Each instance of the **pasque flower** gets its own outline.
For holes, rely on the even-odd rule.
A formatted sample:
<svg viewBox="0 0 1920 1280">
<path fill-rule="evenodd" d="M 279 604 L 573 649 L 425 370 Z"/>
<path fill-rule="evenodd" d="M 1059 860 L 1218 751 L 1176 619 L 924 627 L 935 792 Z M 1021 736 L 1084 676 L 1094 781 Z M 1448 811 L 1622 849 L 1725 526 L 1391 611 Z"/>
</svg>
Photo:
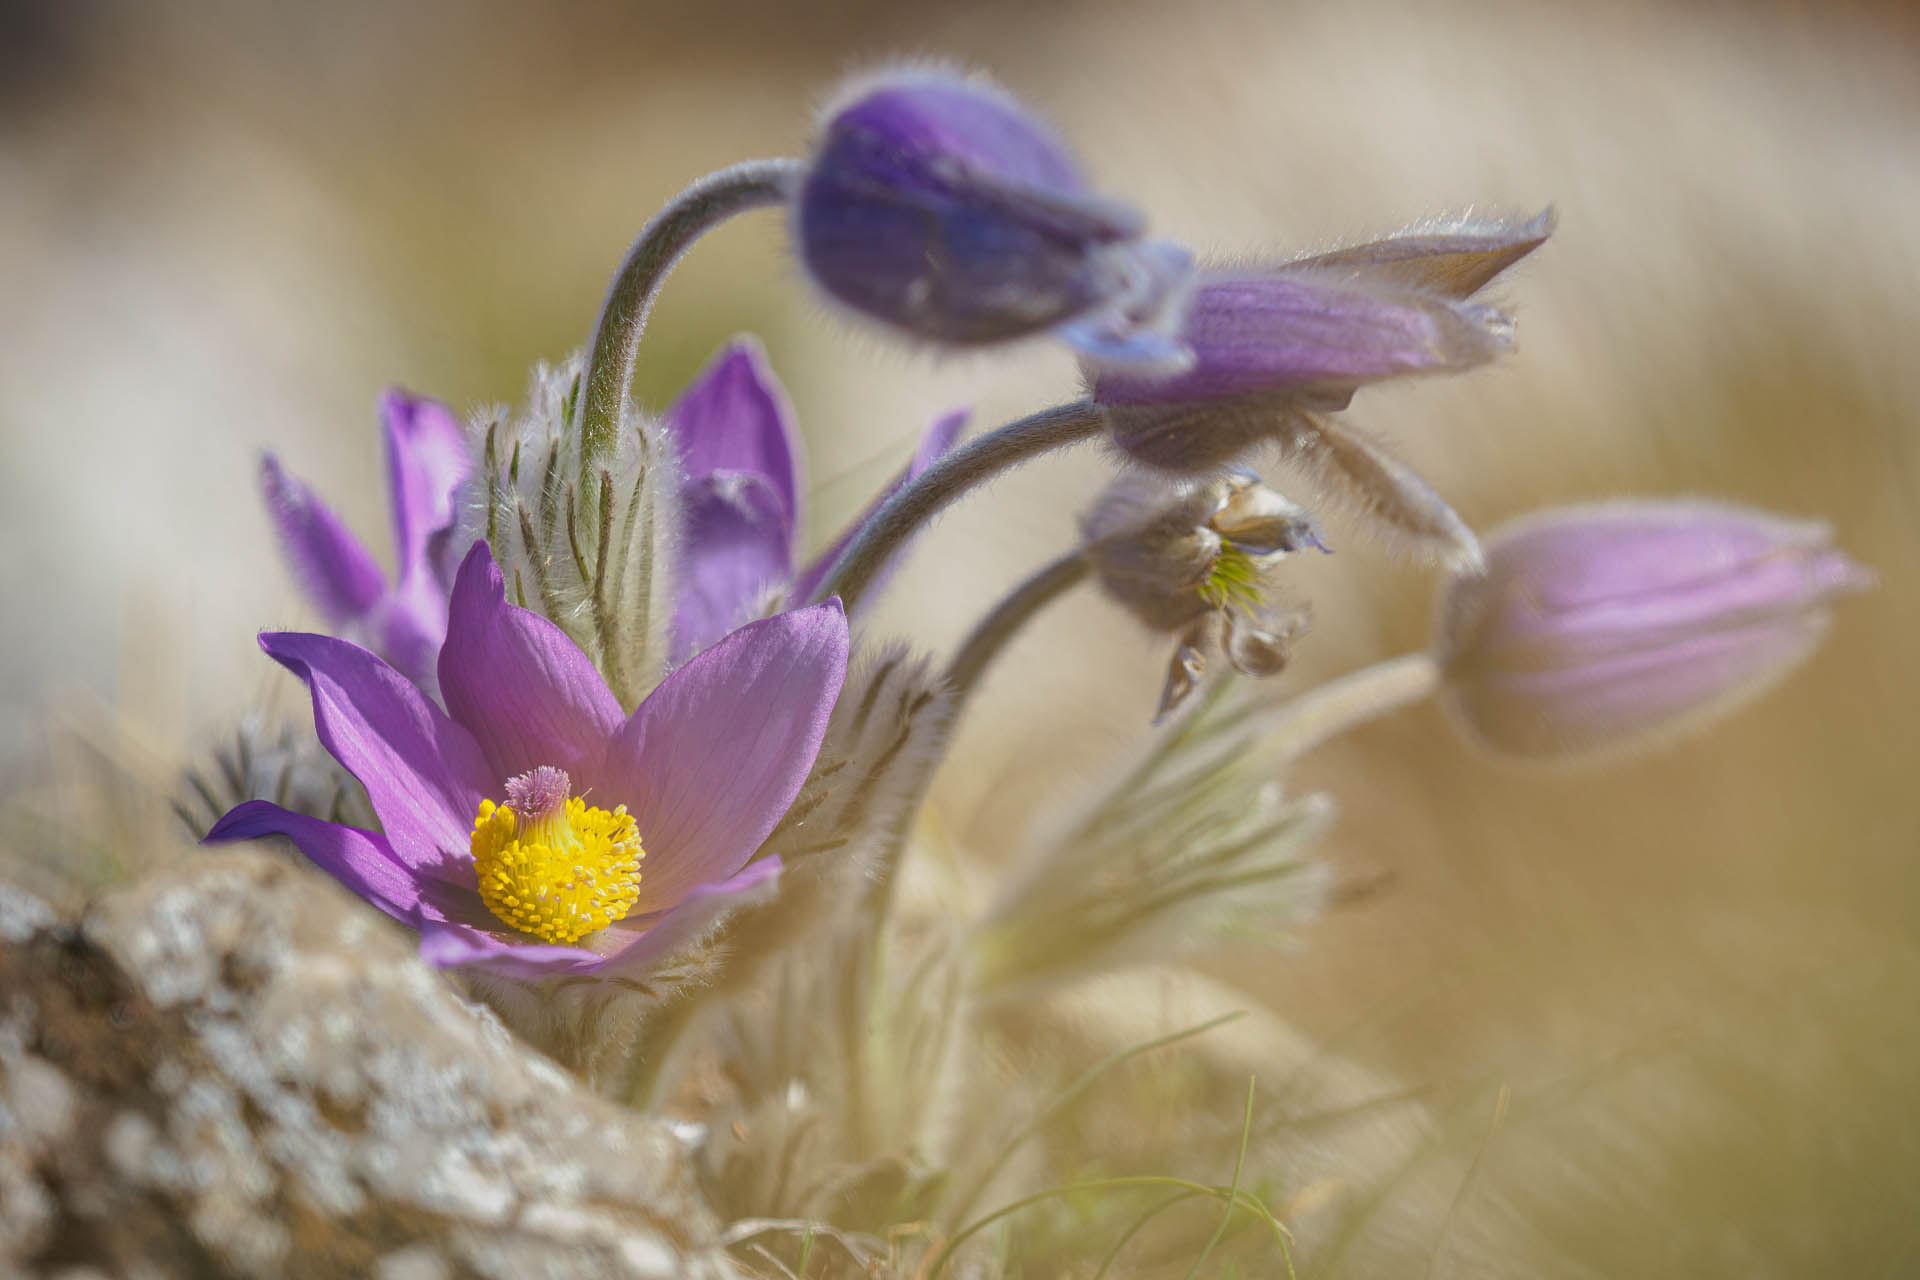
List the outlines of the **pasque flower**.
<svg viewBox="0 0 1920 1280">
<path fill-rule="evenodd" d="M 1473 736 L 1497 752 L 1536 757 L 1573 755 L 1623 747 L 1728 710 L 1760 692 L 1810 653 L 1827 627 L 1831 600 L 1871 585 L 1871 575 L 1832 545 L 1828 528 L 1720 503 L 1682 500 L 1627 502 L 1553 510 L 1509 524 L 1486 541 L 1486 572 L 1454 578 L 1442 605 L 1437 648 L 1451 705 Z"/>
<path fill-rule="evenodd" d="M 795 599 L 806 599 L 851 535 L 851 527 L 806 567 L 797 566 L 797 540 L 802 511 L 801 463 L 803 448 L 787 398 L 756 341 L 737 337 L 685 391 L 665 415 L 668 428 L 679 448 L 685 479 L 680 492 L 684 524 L 673 646 L 678 657 L 702 648 L 742 621 L 771 596 L 786 591 Z M 876 503 L 928 467 L 952 446 L 967 415 L 953 412 L 936 420 L 926 431 L 912 460 L 882 493 Z"/>
<path fill-rule="evenodd" d="M 1089 364 L 1090 395 L 1107 410 L 1113 439 L 1129 456 L 1174 472 L 1202 472 L 1231 461 L 1262 440 L 1292 441 L 1303 414 L 1343 409 L 1360 386 L 1404 375 L 1458 372 L 1492 360 L 1510 347 L 1512 323 L 1504 313 L 1466 298 L 1545 240 L 1551 225 L 1549 213 L 1522 224 L 1475 223 L 1418 232 L 1272 266 L 1210 269 L 1199 274 L 1178 335 L 1195 356 L 1191 368 L 1170 378 Z"/>
<path fill-rule="evenodd" d="M 919 339 L 951 346 L 980 346 L 1057 329 L 1102 361 L 1176 368 L 1185 354 L 1165 337 L 1176 316 L 1189 261 L 1183 250 L 1142 239 L 1143 221 L 1133 210 L 1093 195 L 1064 147 L 1014 99 L 971 78 L 911 69 L 863 81 L 829 113 L 797 194 L 793 217 L 798 249 L 807 272 L 825 292 L 847 306 Z"/>
<path fill-rule="evenodd" d="M 209 842 L 288 836 L 309 858 L 373 905 L 420 930 L 423 959 L 524 977 L 641 970 L 699 934 L 744 893 L 777 872 L 772 857 L 748 864 L 792 802 L 813 763 L 845 675 L 849 634 L 837 601 L 781 614 L 737 630 L 675 671 L 627 716 L 586 656 L 549 619 L 506 603 L 503 580 L 484 541 L 469 552 L 454 581 L 437 676 L 446 711 L 375 654 L 340 639 L 308 634 L 263 634 L 262 648 L 309 684 L 320 741 L 364 786 L 381 831 L 331 824 L 257 800 L 235 807 L 208 833 Z"/>
<path fill-rule="evenodd" d="M 306 485 L 289 475 L 271 453 L 261 459 L 261 485 L 283 554 L 308 598 L 331 629 L 364 641 L 415 682 L 430 684 L 446 627 L 447 591 L 458 550 L 448 545 L 456 513 L 455 496 L 471 467 L 464 431 L 447 406 L 394 388 L 382 398 L 381 411 L 389 492 L 396 546 L 396 573 L 390 582 L 366 547 Z"/>
<path fill-rule="evenodd" d="M 1277 608 L 1269 597 L 1269 575 L 1287 555 L 1308 547 L 1327 550 L 1305 511 L 1250 473 L 1239 470 L 1198 482 L 1171 482 L 1137 471 L 1122 472 L 1083 520 L 1084 556 L 1102 590 L 1151 630 L 1178 637 L 1158 712 L 1165 717 L 1195 690 L 1211 654 L 1222 651 L 1237 670 L 1256 677 L 1277 674 L 1289 659 L 1291 642 L 1306 623 L 1302 611 Z"/>
</svg>

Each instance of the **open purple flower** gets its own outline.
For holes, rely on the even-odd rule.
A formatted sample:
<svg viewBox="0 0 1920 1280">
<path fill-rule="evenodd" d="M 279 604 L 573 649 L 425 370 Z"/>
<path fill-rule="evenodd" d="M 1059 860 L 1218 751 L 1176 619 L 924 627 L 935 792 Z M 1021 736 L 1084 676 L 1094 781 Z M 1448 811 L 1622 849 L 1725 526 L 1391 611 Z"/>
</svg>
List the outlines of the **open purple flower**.
<svg viewBox="0 0 1920 1280">
<path fill-rule="evenodd" d="M 669 409 L 666 421 L 680 449 L 686 479 L 680 492 L 685 524 L 673 646 L 676 659 L 712 643 L 774 593 L 786 591 L 795 599 L 807 598 L 844 547 L 858 521 L 809 565 L 798 569 L 796 547 L 801 514 L 801 444 L 789 402 L 756 341 L 743 336 L 732 341 Z M 926 432 L 913 459 L 876 501 L 923 471 L 951 447 L 966 419 L 964 411 L 939 417 Z"/>
<path fill-rule="evenodd" d="M 393 388 L 382 397 L 381 412 L 396 549 L 396 574 L 390 583 L 369 551 L 307 486 L 287 474 L 271 453 L 261 459 L 261 486 L 282 551 L 303 589 L 330 629 L 363 640 L 415 682 L 430 685 L 446 626 L 447 592 L 457 550 L 447 545 L 455 516 L 455 495 L 471 467 L 464 431 L 447 406 Z"/>
<path fill-rule="evenodd" d="M 1485 575 L 1461 575 L 1450 585 L 1441 614 L 1437 655 L 1445 670 L 1449 703 L 1476 739 L 1500 753 L 1537 757 L 1567 756 L 1618 748 L 1719 713 L 1757 694 L 1809 654 L 1827 627 L 1831 600 L 1871 585 L 1871 575 L 1834 546 L 1827 527 L 1706 501 L 1640 501 L 1558 509 L 1514 522 L 1487 538 Z"/>
<path fill-rule="evenodd" d="M 225 814 L 206 838 L 213 843 L 286 835 L 313 861 L 373 905 L 420 930 L 422 957 L 439 966 L 470 966 L 518 977 L 640 971 L 697 936 L 745 893 L 777 874 L 776 858 L 748 864 L 793 801 L 813 763 L 845 675 L 849 633 L 837 601 L 777 615 L 735 631 L 675 671 L 628 716 L 589 660 L 550 620 L 506 603 L 503 580 L 485 543 L 478 543 L 458 569 L 437 673 L 446 711 L 375 654 L 343 640 L 311 634 L 265 633 L 261 647 L 309 684 L 320 742 L 362 783 L 383 830 L 376 832 L 320 821 L 258 800 Z"/>
<path fill-rule="evenodd" d="M 1188 273 L 1190 256 L 1176 246 L 1143 240 L 1140 215 L 1092 193 L 1061 143 L 1016 100 L 973 79 L 912 69 L 866 80 L 830 113 L 794 204 L 795 237 L 808 275 L 832 298 L 913 337 L 950 346 L 979 346 L 1056 330 L 1094 357 L 1117 364 L 1177 367 L 1186 354 L 1169 336 Z"/>
</svg>

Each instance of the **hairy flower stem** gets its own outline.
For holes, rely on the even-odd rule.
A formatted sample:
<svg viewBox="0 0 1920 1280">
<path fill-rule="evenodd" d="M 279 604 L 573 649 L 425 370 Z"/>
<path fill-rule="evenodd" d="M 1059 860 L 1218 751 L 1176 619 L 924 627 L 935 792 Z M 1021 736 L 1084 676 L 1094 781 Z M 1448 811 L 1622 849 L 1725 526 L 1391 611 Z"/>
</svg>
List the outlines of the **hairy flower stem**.
<svg viewBox="0 0 1920 1280">
<path fill-rule="evenodd" d="M 957 448 L 893 494 L 861 528 L 813 594 L 812 604 L 837 595 L 850 614 L 881 569 L 927 521 L 971 488 L 1034 456 L 1089 439 L 1103 431 L 1105 413 L 1089 401 L 1077 401 L 1043 410 L 992 431 Z"/>
<path fill-rule="evenodd" d="M 593 492 L 585 482 L 613 450 L 640 343 L 652 304 L 668 272 L 700 235 L 737 213 L 782 202 L 805 165 L 799 159 L 779 158 L 744 162 L 705 176 L 680 193 L 649 222 L 636 239 L 611 286 L 594 335 L 579 408 L 580 458 L 583 492 Z"/>
<path fill-rule="evenodd" d="M 951 694 L 956 717 L 983 673 L 1005 646 L 1038 612 L 1084 580 L 1091 570 L 1082 552 L 1076 549 L 1038 570 L 1002 599 L 967 637 L 944 673 Z"/>
<path fill-rule="evenodd" d="M 1441 669 L 1431 655 L 1421 652 L 1390 659 L 1345 675 L 1290 700 L 1271 713 L 1258 735 L 1259 751 L 1289 761 L 1354 728 L 1429 697 L 1439 689 Z"/>
</svg>

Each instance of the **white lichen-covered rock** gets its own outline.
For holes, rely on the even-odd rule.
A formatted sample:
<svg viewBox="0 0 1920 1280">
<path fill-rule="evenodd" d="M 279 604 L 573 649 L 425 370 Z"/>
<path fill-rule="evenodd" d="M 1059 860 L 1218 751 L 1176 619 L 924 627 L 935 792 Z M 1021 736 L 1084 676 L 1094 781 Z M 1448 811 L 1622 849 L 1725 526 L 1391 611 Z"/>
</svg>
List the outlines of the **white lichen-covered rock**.
<svg viewBox="0 0 1920 1280">
<path fill-rule="evenodd" d="M 660 1124 L 609 1104 L 521 1045 L 412 955 L 405 937 L 319 876 L 263 856 L 191 857 L 69 920 L 0 877 L 0 1273 L 154 1276 L 375 1276 L 398 1280 L 450 1280 L 454 1277 L 715 1277 L 731 1275 L 677 1142 Z"/>
</svg>

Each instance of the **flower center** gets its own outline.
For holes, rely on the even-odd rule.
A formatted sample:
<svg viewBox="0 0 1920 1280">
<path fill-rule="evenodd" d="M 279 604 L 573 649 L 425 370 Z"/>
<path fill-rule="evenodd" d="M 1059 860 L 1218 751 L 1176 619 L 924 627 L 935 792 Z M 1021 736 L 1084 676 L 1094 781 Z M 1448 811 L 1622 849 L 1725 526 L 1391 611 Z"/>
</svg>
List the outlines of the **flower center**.
<svg viewBox="0 0 1920 1280">
<path fill-rule="evenodd" d="M 569 944 L 626 916 L 638 897 L 643 850 L 633 820 L 622 804 L 610 812 L 570 796 L 570 778 L 560 769 L 545 765 L 506 782 L 507 804 L 482 799 L 470 841 L 481 898 L 497 918 L 514 928 L 551 943 Z"/>
<path fill-rule="evenodd" d="M 1197 589 L 1201 598 L 1218 610 L 1235 606 L 1250 609 L 1258 608 L 1262 598 L 1260 567 L 1252 555 L 1223 536 L 1220 551 L 1211 570 Z"/>
</svg>

